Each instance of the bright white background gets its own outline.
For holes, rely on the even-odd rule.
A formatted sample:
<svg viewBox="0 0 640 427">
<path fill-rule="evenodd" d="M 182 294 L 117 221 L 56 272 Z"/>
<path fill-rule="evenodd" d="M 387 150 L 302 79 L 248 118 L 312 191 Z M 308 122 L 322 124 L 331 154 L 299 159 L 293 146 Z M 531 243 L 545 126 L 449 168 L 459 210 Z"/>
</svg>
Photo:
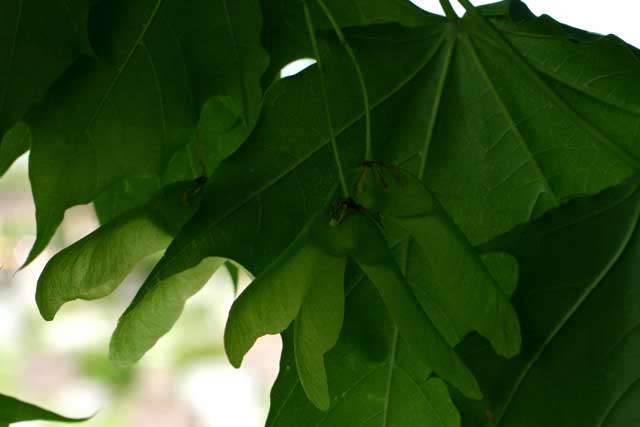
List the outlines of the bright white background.
<svg viewBox="0 0 640 427">
<path fill-rule="evenodd" d="M 53 405 L 68 414 L 83 415 L 104 408 L 90 424 L 94 427 L 182 427 L 256 427 L 262 425 L 267 409 L 268 389 L 277 371 L 279 345 L 277 340 L 264 340 L 252 353 L 247 364 L 240 371 L 232 369 L 219 349 L 207 350 L 217 355 L 182 367 L 176 360 L 176 348 L 183 348 L 197 333 L 202 343 L 219 341 L 228 308 L 233 297 L 228 278 L 223 272 L 215 276 L 205 290 L 192 299 L 176 328 L 138 366 L 131 392 L 133 397 L 124 401 L 90 375 L 77 375 L 73 359 L 76 355 L 90 351 L 99 362 L 106 353 L 109 335 L 130 294 L 120 300 L 116 294 L 102 312 L 97 312 L 92 305 L 101 302 L 69 304 L 54 323 L 45 324 L 37 315 L 33 299 L 36 280 L 46 260 L 42 258 L 15 276 L 8 273 L 24 256 L 33 239 L 28 234 L 34 231 L 33 212 L 26 175 L 26 163 L 24 158 L 16 164 L 5 179 L 14 179 L 10 192 L 0 185 L 0 263 L 6 271 L 0 271 L 0 342 L 5 352 L 0 359 L 0 381 L 4 391 L 26 398 L 34 396 L 38 403 Z M 640 47 L 640 26 L 637 22 L 640 10 L 639 0 L 525 0 L 535 14 L 547 14 L 564 23 L 594 32 L 605 34 L 613 33 L 632 44 Z M 64 244 L 70 243 L 97 226 L 89 209 L 75 208 L 67 215 Z M 24 360 L 27 352 L 24 334 L 33 334 L 38 349 L 31 360 Z M 411 0 L 422 8 L 435 13 L 442 13 L 438 0 Z M 6 237 L 9 225 L 23 220 L 18 236 L 24 236 L 14 241 Z M 129 412 L 123 425 L 116 414 L 120 409 Z M 284 74 L 292 74 L 303 68 L 299 65 L 288 69 Z M 24 426 L 55 426 L 47 423 L 25 423 Z M 464 10 L 453 0 L 454 6 L 460 15 Z M 491 1 L 475 0 L 474 4 L 485 4 Z"/>
<path fill-rule="evenodd" d="M 572 26 L 604 34 L 614 33 L 626 41 L 640 47 L 640 26 L 638 22 L 638 12 L 640 12 L 640 3 L 636 0 L 523 0 L 536 15 L 547 14 L 559 21 Z M 442 10 L 437 0 L 410 0 L 415 4 L 430 12 L 442 14 Z M 456 1 L 450 1 L 458 13 L 462 16 L 464 10 Z M 472 0 L 473 5 L 480 5 L 494 2 L 483 0 Z"/>
<path fill-rule="evenodd" d="M 614 34 L 636 47 L 640 47 L 640 25 L 638 21 L 640 9 L 640 2 L 636 0 L 523 0 L 535 15 L 546 14 L 563 23 L 579 28 L 602 34 Z M 443 15 L 439 0 L 409 0 L 426 11 Z M 314 61 L 302 60 L 283 69 L 283 76 L 294 74 L 310 65 Z M 450 1 L 460 17 L 464 14 L 464 8 L 454 0 Z M 471 0 L 474 5 L 481 5 L 494 2 L 494 0 Z"/>
</svg>

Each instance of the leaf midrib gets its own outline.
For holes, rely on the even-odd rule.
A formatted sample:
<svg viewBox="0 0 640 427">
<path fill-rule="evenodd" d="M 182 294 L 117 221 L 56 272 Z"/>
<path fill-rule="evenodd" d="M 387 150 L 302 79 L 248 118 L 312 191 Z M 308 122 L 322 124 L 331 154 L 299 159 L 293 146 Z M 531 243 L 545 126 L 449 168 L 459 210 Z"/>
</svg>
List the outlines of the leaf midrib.
<svg viewBox="0 0 640 427">
<path fill-rule="evenodd" d="M 586 131 L 599 142 L 599 146 L 612 153 L 628 166 L 635 170 L 640 170 L 640 159 L 618 144 L 613 141 L 608 137 L 599 129 L 586 120 L 580 113 L 573 108 L 554 90 L 546 83 L 538 73 L 537 68 L 532 65 L 521 52 L 512 45 L 501 32 L 494 27 L 492 23 L 475 12 L 473 16 L 481 25 L 486 30 L 483 32 L 474 32 L 474 35 L 492 44 L 498 49 L 507 55 L 513 62 L 517 66 L 532 79 L 536 86 L 548 96 L 553 103 L 559 110 L 564 112 L 576 125 Z"/>
<path fill-rule="evenodd" d="M 388 362 L 389 366 L 389 370 L 387 380 L 387 387 L 384 404 L 383 413 L 383 427 L 387 427 L 389 420 L 389 405 L 393 380 L 397 359 L 397 349 L 399 338 L 399 334 L 397 326 L 394 326 L 392 345 L 391 351 Z M 409 238 L 404 245 L 403 258 L 400 266 L 402 275 L 406 277 L 408 266 L 408 262 L 411 239 Z M 398 246 L 403 244 L 401 242 Z M 356 286 L 360 283 L 358 282 Z"/>
<path fill-rule="evenodd" d="M 598 101 L 604 104 L 634 115 L 640 115 L 640 107 L 633 109 L 628 106 L 624 106 L 619 103 L 603 98 L 597 94 L 587 91 L 585 87 L 578 85 L 571 81 L 563 78 L 557 74 L 550 71 L 540 65 L 529 63 L 530 66 L 534 68 L 539 72 L 558 82 Z M 522 32 L 504 29 L 500 31 L 505 34 L 510 34 L 516 37 L 534 39 L 538 38 L 547 39 L 554 41 L 560 41 L 567 40 L 565 36 L 558 35 L 538 34 L 526 32 Z M 631 52 L 628 53 L 634 61 L 640 64 L 640 60 Z M 610 36 L 604 36 L 593 44 L 598 43 Z M 624 46 L 628 49 L 627 45 Z"/>
<path fill-rule="evenodd" d="M 167 130 L 167 126 L 165 102 L 163 91 L 160 85 L 159 77 L 155 63 L 151 52 L 146 43 L 142 40 L 140 44 L 146 56 L 150 66 L 152 72 L 153 82 L 157 92 L 159 99 L 161 116 L 161 121 L 163 138 L 167 140 L 168 131 Z M 169 148 L 167 144 L 164 144 L 165 157 L 169 159 Z"/>
<path fill-rule="evenodd" d="M 619 404 L 622 400 L 633 388 L 635 386 L 640 382 L 640 378 L 638 378 L 633 381 L 625 388 L 623 392 L 618 395 L 606 409 L 597 425 L 599 427 L 603 427 L 607 421 L 615 411 Z"/>
<path fill-rule="evenodd" d="M 423 183 L 429 151 L 433 136 L 433 132 L 438 119 L 438 114 L 440 110 L 442 96 L 449 72 L 452 59 L 459 37 L 453 37 L 449 40 L 445 57 L 445 61 L 442 67 L 441 73 L 433 103 L 433 108 L 431 116 L 430 116 L 419 166 L 418 175 L 419 180 Z M 482 260 L 479 260 L 479 264 L 495 288 L 503 295 L 504 293 L 501 286 L 499 285 Z M 446 216 L 454 227 L 458 225 L 445 209 L 436 195 L 432 193 L 432 197 L 439 207 L 442 214 Z M 508 112 L 509 111 L 505 111 L 515 132 L 520 136 L 522 144 L 529 154 L 536 166 L 535 159 L 530 153 L 529 149 Z M 478 65 L 482 74 L 486 77 L 487 83 L 493 89 L 492 83 L 478 58 Z M 407 242 L 407 256 L 412 244 L 417 244 L 411 236 Z M 463 43 L 468 44 L 473 48 L 469 39 L 466 35 L 461 35 Z M 473 247 L 465 234 L 460 231 L 460 235 L 469 246 Z M 546 178 L 538 166 L 537 170 L 546 184 Z M 448 318 L 445 310 L 441 309 L 453 327 L 455 323 Z M 556 200 L 555 195 L 547 184 L 547 187 Z M 406 278 L 406 265 L 403 274 Z M 496 100 L 501 103 L 501 98 Z M 455 333 L 459 336 L 457 329 Z M 494 89 L 495 96 L 498 96 Z M 476 52 L 472 51 L 472 56 Z"/>
<path fill-rule="evenodd" d="M 418 173 L 418 178 L 422 181 L 425 173 L 429 150 L 438 118 L 443 93 L 450 67 L 451 62 L 456 45 L 457 37 L 453 37 L 447 44 L 447 50 L 445 54 L 445 62 L 443 65 L 441 75 L 437 86 L 433 104 L 434 107 L 429 118 L 428 126 L 424 144 L 422 150 Z"/>
<path fill-rule="evenodd" d="M 538 161 L 526 141 L 496 88 L 484 65 L 478 55 L 475 47 L 469 36 L 466 35 L 462 37 L 464 45 L 469 49 L 469 55 L 478 68 L 481 75 L 490 91 L 504 118 L 508 122 L 510 130 L 514 133 L 516 139 L 527 155 L 536 172 L 540 177 L 546 191 L 552 198 L 554 205 L 557 206 L 560 204 L 558 197 L 552 188 Z"/>
<path fill-rule="evenodd" d="M 245 126 L 249 126 L 250 121 L 254 119 L 249 116 L 247 109 L 248 107 L 248 98 L 244 68 L 238 49 L 238 44 L 231 20 L 231 16 L 228 9 L 227 0 L 221 0 L 225 17 L 225 23 L 227 30 L 232 42 L 235 60 L 238 66 L 238 72 L 240 76 L 241 86 L 241 92 L 243 116 L 243 121 L 245 122 Z"/>
<path fill-rule="evenodd" d="M 136 51 L 141 44 L 149 29 L 155 20 L 161 7 L 165 0 L 157 0 L 155 5 L 132 46 L 124 60 L 117 69 L 114 76 L 105 90 L 93 114 L 87 123 L 83 132 L 88 133 L 90 127 L 99 115 L 103 108 L 112 91 L 115 87 L 131 60 Z"/>
<path fill-rule="evenodd" d="M 111 93 L 117 84 L 125 70 L 128 66 L 133 56 L 137 50 L 142 44 L 147 32 L 154 21 L 164 1 L 165 0 L 157 0 L 153 9 L 146 21 L 124 60 L 116 70 L 116 72 L 105 90 L 92 115 L 86 124 L 82 132 L 87 138 L 89 143 L 93 149 L 94 163 L 95 168 L 93 188 L 92 193 L 96 193 L 101 182 L 101 178 L 100 163 L 96 146 L 96 142 L 89 130 L 103 109 L 106 103 L 110 98 Z M 48 209 L 46 222 L 50 223 L 50 218 L 56 216 Z M 31 254 L 30 254 L 26 263 L 31 262 Z"/>
</svg>

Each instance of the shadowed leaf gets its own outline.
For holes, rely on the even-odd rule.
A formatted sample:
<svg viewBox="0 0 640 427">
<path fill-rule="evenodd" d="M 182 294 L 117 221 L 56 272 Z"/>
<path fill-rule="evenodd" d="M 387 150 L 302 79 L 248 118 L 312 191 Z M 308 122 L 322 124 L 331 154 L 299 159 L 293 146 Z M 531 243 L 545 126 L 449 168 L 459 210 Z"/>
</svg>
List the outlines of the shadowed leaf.
<svg viewBox="0 0 640 427">
<path fill-rule="evenodd" d="M 45 0 L 3 0 L 0 11 L 0 140 L 8 130 L 16 124 L 36 104 L 44 97 L 49 87 L 74 61 L 80 54 L 93 55 L 86 30 L 88 13 L 91 4 L 90 0 L 49 1 Z M 0 161 L 4 162 L 3 154 L 0 150 Z"/>
<path fill-rule="evenodd" d="M 640 239 L 638 233 L 638 220 L 640 216 L 640 192 L 635 181 L 591 198 L 576 201 L 544 217 L 533 224 L 524 226 L 489 245 L 493 249 L 504 249 L 514 254 L 520 262 L 522 279 L 512 299 L 522 322 L 524 346 L 521 354 L 508 362 L 491 354 L 481 342 L 471 336 L 462 344 L 460 351 L 469 365 L 473 367 L 486 395 L 486 400 L 475 402 L 459 399 L 458 404 L 468 426 L 523 426 L 560 425 L 569 427 L 630 426 L 640 421 L 637 380 L 640 372 L 635 356 L 638 352 L 638 325 L 640 321 L 639 274 Z"/>
<path fill-rule="evenodd" d="M 8 425 L 15 423 L 26 421 L 42 420 L 59 422 L 76 423 L 86 421 L 90 418 L 68 418 L 40 407 L 14 398 L 6 395 L 0 394 L 0 425 Z"/>
</svg>

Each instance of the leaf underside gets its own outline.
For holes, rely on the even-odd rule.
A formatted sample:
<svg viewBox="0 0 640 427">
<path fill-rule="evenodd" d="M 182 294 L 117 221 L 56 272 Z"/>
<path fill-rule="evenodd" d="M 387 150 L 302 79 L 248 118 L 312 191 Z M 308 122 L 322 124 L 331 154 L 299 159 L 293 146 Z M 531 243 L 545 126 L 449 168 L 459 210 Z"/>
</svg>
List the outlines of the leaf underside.
<svg viewBox="0 0 640 427">
<path fill-rule="evenodd" d="M 280 373 L 272 392 L 267 426 L 313 426 L 626 427 L 640 422 L 636 334 L 640 316 L 635 279 L 640 190 L 634 177 L 640 169 L 640 54 L 614 36 L 603 37 L 565 26 L 547 16 L 535 17 L 520 0 L 508 0 L 477 8 L 461 0 L 468 12 L 463 18 L 441 17 L 421 11 L 407 0 L 66 0 L 9 0 L 0 12 L 0 174 L 29 149 L 29 174 L 36 207 L 37 239 L 26 263 L 31 262 L 47 245 L 69 207 L 93 201 L 102 227 L 51 258 L 39 280 L 36 299 L 43 318 L 50 319 L 67 301 L 98 299 L 110 294 L 145 256 L 167 249 L 119 321 L 111 341 L 110 358 L 120 366 L 136 362 L 175 324 L 189 297 L 199 291 L 220 266 L 226 265 L 237 287 L 240 266 L 256 278 L 235 301 L 225 333 L 225 348 L 235 367 L 260 335 L 282 333 L 284 345 Z M 296 75 L 280 79 L 281 67 L 299 58 L 314 58 L 317 63 Z M 58 416 L 0 395 L 0 409 L 15 407 L 29 416 Z M 352 198 L 340 199 L 335 189 L 342 180 Z M 0 425 L 23 420 L 6 418 L 0 410 Z"/>
<path fill-rule="evenodd" d="M 523 277 L 512 299 L 522 321 L 524 346 L 520 355 L 510 361 L 501 360 L 488 352 L 485 345 L 472 337 L 462 344 L 460 351 L 474 371 L 487 394 L 486 399 L 480 402 L 458 401 L 458 406 L 470 426 L 487 426 L 486 413 L 490 413 L 496 426 L 539 426 L 543 425 L 620 427 L 636 424 L 640 419 L 637 380 L 640 376 L 635 356 L 638 350 L 638 323 L 640 319 L 640 303 L 638 288 L 638 275 L 640 199 L 639 182 L 635 181 L 589 199 L 577 201 L 496 241 L 492 246 L 507 249 L 519 259 Z M 545 410 L 535 410 L 543 405 Z"/>
</svg>

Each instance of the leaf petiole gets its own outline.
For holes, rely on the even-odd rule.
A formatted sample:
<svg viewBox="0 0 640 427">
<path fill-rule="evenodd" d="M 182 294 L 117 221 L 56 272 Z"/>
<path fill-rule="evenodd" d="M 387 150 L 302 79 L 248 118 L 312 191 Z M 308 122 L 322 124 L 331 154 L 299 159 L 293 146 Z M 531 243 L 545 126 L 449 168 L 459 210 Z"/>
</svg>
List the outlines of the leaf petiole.
<svg viewBox="0 0 640 427">
<path fill-rule="evenodd" d="M 351 47 L 346 40 L 344 34 L 337 23 L 335 19 L 326 5 L 323 0 L 317 0 L 318 4 L 331 24 L 341 44 L 347 53 L 353 65 L 357 75 L 361 89 L 363 100 L 365 115 L 366 126 L 365 149 L 365 161 L 372 160 L 371 123 L 371 114 L 368 93 L 366 85 L 361 68 Z"/>
<path fill-rule="evenodd" d="M 458 17 L 449 0 L 439 0 L 442 8 L 444 10 L 446 17 L 450 20 L 448 21 L 453 21 L 457 19 Z"/>
<path fill-rule="evenodd" d="M 348 198 L 350 193 L 348 188 L 338 150 L 330 112 L 325 80 L 323 65 L 319 50 L 314 27 L 310 12 L 306 0 L 303 3 L 305 18 L 308 29 L 313 50 L 317 60 L 317 65 L 320 73 L 321 89 L 325 113 L 327 120 L 330 137 L 331 145 L 339 176 L 342 191 L 345 198 Z"/>
</svg>

